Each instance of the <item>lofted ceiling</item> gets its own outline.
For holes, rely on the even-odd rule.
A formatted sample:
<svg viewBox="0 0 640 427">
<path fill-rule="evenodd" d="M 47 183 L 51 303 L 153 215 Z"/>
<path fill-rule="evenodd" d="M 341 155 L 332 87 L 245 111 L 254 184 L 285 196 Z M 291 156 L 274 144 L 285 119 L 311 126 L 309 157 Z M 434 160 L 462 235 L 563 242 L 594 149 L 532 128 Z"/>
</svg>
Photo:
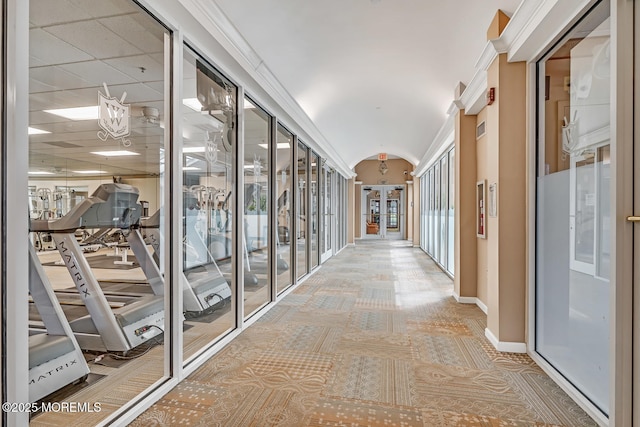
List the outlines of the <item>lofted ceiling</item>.
<svg viewBox="0 0 640 427">
<path fill-rule="evenodd" d="M 359 161 L 381 152 L 393 154 L 417 165 L 444 122 L 458 82 L 469 83 L 475 72 L 474 66 L 486 43 L 486 31 L 499 8 L 511 17 L 521 0 L 449 0 L 445 1 L 409 0 L 327 0 L 320 2 L 292 0 L 210 0 L 215 2 L 279 81 L 300 106 L 349 167 L 353 168 Z"/>
</svg>

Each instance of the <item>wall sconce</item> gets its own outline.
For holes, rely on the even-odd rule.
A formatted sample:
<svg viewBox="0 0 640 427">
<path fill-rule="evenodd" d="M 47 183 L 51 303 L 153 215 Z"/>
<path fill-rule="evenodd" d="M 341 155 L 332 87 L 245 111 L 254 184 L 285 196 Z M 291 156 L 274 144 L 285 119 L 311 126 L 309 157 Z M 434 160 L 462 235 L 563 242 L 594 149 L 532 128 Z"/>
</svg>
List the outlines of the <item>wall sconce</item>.
<svg viewBox="0 0 640 427">
<path fill-rule="evenodd" d="M 385 160 L 384 162 L 384 160 L 380 162 L 378 170 L 383 176 L 388 171 L 388 167 Z"/>
</svg>

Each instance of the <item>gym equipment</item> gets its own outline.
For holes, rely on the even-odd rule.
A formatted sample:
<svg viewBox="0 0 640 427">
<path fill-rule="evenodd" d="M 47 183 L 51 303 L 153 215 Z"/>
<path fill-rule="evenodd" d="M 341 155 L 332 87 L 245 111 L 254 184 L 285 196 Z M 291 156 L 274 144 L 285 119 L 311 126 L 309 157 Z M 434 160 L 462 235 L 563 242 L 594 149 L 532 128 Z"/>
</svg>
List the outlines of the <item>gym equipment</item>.
<svg viewBox="0 0 640 427">
<path fill-rule="evenodd" d="M 29 243 L 29 291 L 32 299 L 42 319 L 46 332 L 29 336 L 29 400 L 34 402 L 69 384 L 80 381 L 84 381 L 89 373 L 89 369 L 86 363 L 81 350 L 43 269 L 40 263 L 33 245 Z"/>
<path fill-rule="evenodd" d="M 64 217 L 51 220 L 31 220 L 31 232 L 50 232 L 89 315 L 71 321 L 70 325 L 81 348 L 88 350 L 126 352 L 162 333 L 164 325 L 164 288 L 163 279 L 157 266 L 153 260 L 138 229 L 140 218 L 141 208 L 137 201 L 139 193 L 137 189 L 129 185 L 112 183 L 107 183 L 99 186 L 92 196 L 75 205 Z M 113 309 L 92 272 L 75 235 L 76 230 L 86 228 L 117 228 L 123 231 L 153 291 L 153 295 L 142 295 L 136 298 L 121 299 L 118 307 Z"/>
<path fill-rule="evenodd" d="M 195 318 L 212 312 L 224 305 L 231 297 L 231 289 L 214 260 L 209 253 L 202 239 L 195 229 L 194 224 L 197 219 L 197 211 L 192 215 L 185 215 L 185 226 L 187 230 L 185 238 L 185 251 L 190 253 L 191 257 L 185 255 L 190 261 L 185 260 L 186 274 L 184 271 L 181 277 L 181 284 L 183 291 L 183 310 L 186 318 Z M 158 210 L 151 217 L 141 219 L 140 227 L 144 234 L 146 242 L 150 244 L 154 250 L 153 260 L 159 264 L 159 257 L 161 237 L 160 230 L 160 211 Z"/>
</svg>

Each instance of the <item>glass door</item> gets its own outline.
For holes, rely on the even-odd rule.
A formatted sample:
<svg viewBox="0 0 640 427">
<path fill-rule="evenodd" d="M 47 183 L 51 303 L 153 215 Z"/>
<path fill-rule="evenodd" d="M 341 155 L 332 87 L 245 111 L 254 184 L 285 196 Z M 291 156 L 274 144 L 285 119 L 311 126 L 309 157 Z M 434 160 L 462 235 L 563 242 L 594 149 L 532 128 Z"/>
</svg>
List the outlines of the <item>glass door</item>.
<svg viewBox="0 0 640 427">
<path fill-rule="evenodd" d="M 538 141 L 536 239 L 535 353 L 558 374 L 579 399 L 589 401 L 595 417 L 606 419 L 610 414 L 612 358 L 610 352 L 611 330 L 616 314 L 611 303 L 617 288 L 626 285 L 608 273 L 615 261 L 610 230 L 612 222 L 611 206 L 615 206 L 615 185 L 610 178 L 612 170 L 610 156 L 616 150 L 616 139 L 611 137 L 610 123 L 611 85 L 609 1 L 598 5 L 537 64 L 538 80 L 540 84 Z"/>
<path fill-rule="evenodd" d="M 361 203 L 363 215 L 362 222 L 362 235 L 365 238 L 377 238 L 402 239 L 404 236 L 404 186 L 365 186 L 362 190 L 362 194 Z"/>
</svg>

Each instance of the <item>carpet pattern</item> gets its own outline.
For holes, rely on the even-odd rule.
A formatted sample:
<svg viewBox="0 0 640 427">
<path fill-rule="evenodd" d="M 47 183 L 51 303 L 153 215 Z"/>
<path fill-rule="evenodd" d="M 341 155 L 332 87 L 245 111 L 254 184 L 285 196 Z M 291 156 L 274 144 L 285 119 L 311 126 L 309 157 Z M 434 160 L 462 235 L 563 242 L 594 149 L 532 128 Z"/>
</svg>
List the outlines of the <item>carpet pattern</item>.
<svg viewBox="0 0 640 427">
<path fill-rule="evenodd" d="M 478 307 L 456 303 L 451 295 L 453 284 L 421 250 L 398 242 L 360 242 L 354 247 L 346 248 L 220 352 L 134 421 L 133 426 L 336 426 L 594 426 L 594 422 L 527 355 L 497 352 L 485 337 L 486 317 Z"/>
</svg>

